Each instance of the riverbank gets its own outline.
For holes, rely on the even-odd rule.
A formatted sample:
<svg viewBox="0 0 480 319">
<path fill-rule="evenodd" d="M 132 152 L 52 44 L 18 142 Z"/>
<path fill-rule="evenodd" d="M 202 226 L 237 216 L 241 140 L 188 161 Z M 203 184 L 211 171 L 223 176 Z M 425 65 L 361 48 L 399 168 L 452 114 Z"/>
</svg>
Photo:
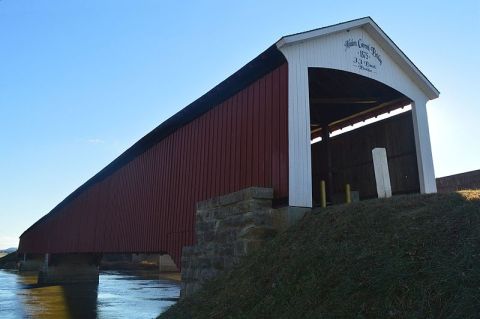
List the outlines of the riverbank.
<svg viewBox="0 0 480 319">
<path fill-rule="evenodd" d="M 159 265 L 159 261 L 158 257 L 154 258 L 149 258 L 134 260 L 128 255 L 106 255 L 102 260 L 100 264 L 100 271 L 116 271 L 140 275 L 145 274 L 153 274 L 163 279 L 177 282 L 181 282 L 181 277 L 180 272 L 176 271 L 162 271 Z"/>
<path fill-rule="evenodd" d="M 112 258 L 111 255 L 106 258 L 102 259 L 100 266 L 100 271 L 110 271 L 133 272 L 145 272 L 157 274 L 162 276 L 170 280 L 180 281 L 180 273 L 177 271 L 161 271 L 159 266 L 157 262 L 153 262 L 146 260 L 135 261 L 129 260 L 125 258 Z M 16 252 L 13 252 L 9 254 L 3 254 L 3 256 L 0 256 L 0 269 L 17 269 L 18 256 Z"/>
<path fill-rule="evenodd" d="M 0 256 L 0 269 L 16 269 L 17 267 L 17 253 L 15 252 L 11 252 L 13 253 L 6 254 L 2 256 Z"/>
<path fill-rule="evenodd" d="M 480 215 L 480 190 L 446 194 L 400 196 L 389 199 L 364 201 L 347 205 L 333 206 L 308 215 L 294 227 L 279 235 L 258 251 L 247 257 L 232 271 L 211 282 L 196 294 L 179 302 L 158 318 L 204 318 L 446 318 L 476 318 L 480 312 Z"/>
</svg>

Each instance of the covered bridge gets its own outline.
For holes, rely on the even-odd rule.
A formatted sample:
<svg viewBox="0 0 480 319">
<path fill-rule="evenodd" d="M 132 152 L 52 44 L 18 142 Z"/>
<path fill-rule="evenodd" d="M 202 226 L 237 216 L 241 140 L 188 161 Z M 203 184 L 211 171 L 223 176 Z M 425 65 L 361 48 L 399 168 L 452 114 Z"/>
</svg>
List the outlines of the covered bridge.
<svg viewBox="0 0 480 319">
<path fill-rule="evenodd" d="M 427 101 L 438 97 L 439 92 L 371 18 L 367 17 L 327 27 L 283 37 L 242 68 L 149 133 L 75 191 L 21 235 L 19 251 L 25 253 L 169 253 L 179 266 L 183 246 L 194 244 L 196 202 L 252 186 L 270 187 L 274 189 L 274 206 L 311 207 L 316 204 L 319 180 L 327 180 L 328 196 L 336 195 L 347 182 L 365 199 L 376 195 L 371 153 L 373 147 L 383 147 L 387 149 L 393 193 L 436 192 L 426 108 Z M 332 138 L 331 132 L 402 107 L 412 105 L 410 111 Z M 317 137 L 322 137 L 321 142 L 311 144 Z"/>
</svg>

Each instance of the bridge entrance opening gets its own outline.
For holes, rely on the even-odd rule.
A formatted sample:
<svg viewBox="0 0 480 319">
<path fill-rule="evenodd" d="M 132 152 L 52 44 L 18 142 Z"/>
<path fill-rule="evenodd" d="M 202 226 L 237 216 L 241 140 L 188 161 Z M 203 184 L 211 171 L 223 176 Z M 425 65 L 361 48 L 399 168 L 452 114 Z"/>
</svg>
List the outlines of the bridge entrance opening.
<svg viewBox="0 0 480 319">
<path fill-rule="evenodd" d="M 385 84 L 364 76 L 339 70 L 322 68 L 308 68 L 309 90 L 312 169 L 312 194 L 314 206 L 321 203 L 321 181 L 325 181 L 326 199 L 329 204 L 346 202 L 345 191 L 348 183 L 354 199 L 366 199 L 376 197 L 377 193 L 372 156 L 372 148 L 386 148 L 392 190 L 392 194 L 412 193 L 420 191 L 412 117 L 409 106 L 412 102 L 409 98 Z"/>
</svg>

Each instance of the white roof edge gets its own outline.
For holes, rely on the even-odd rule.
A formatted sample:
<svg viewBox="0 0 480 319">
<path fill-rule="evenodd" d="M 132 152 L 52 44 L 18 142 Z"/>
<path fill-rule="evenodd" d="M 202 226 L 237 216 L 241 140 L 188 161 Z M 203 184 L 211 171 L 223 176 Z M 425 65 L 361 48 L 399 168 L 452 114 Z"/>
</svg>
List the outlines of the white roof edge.
<svg viewBox="0 0 480 319">
<path fill-rule="evenodd" d="M 361 27 L 361 26 L 374 21 L 370 18 L 366 17 L 362 18 L 329 26 L 290 35 L 284 36 L 276 43 L 278 49 L 279 48 L 294 43 L 303 41 L 326 35 L 341 31 L 352 28 Z"/>
<path fill-rule="evenodd" d="M 276 43 L 277 48 L 280 49 L 285 46 L 292 45 L 296 43 L 327 35 L 349 29 L 363 27 L 383 48 L 398 64 L 402 64 L 407 68 L 403 68 L 406 72 L 422 90 L 430 100 L 438 98 L 440 93 L 428 79 L 399 48 L 374 21 L 370 16 L 358 19 L 305 32 L 289 35 L 283 37 L 278 41 Z"/>
</svg>

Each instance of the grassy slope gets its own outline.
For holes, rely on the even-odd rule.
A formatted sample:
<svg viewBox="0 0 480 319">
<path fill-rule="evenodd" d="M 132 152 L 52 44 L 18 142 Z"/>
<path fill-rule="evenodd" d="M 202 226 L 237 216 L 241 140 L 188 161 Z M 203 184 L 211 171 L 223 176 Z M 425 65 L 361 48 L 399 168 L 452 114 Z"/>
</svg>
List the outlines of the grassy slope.
<svg viewBox="0 0 480 319">
<path fill-rule="evenodd" d="M 274 239 L 262 250 L 245 258 L 236 269 L 212 282 L 194 296 L 178 303 L 163 314 L 161 318 L 402 318 L 478 318 L 480 311 L 480 190 L 461 193 L 430 195 L 403 196 L 384 200 L 374 200 L 332 207 L 307 217 L 297 225 Z"/>
</svg>

